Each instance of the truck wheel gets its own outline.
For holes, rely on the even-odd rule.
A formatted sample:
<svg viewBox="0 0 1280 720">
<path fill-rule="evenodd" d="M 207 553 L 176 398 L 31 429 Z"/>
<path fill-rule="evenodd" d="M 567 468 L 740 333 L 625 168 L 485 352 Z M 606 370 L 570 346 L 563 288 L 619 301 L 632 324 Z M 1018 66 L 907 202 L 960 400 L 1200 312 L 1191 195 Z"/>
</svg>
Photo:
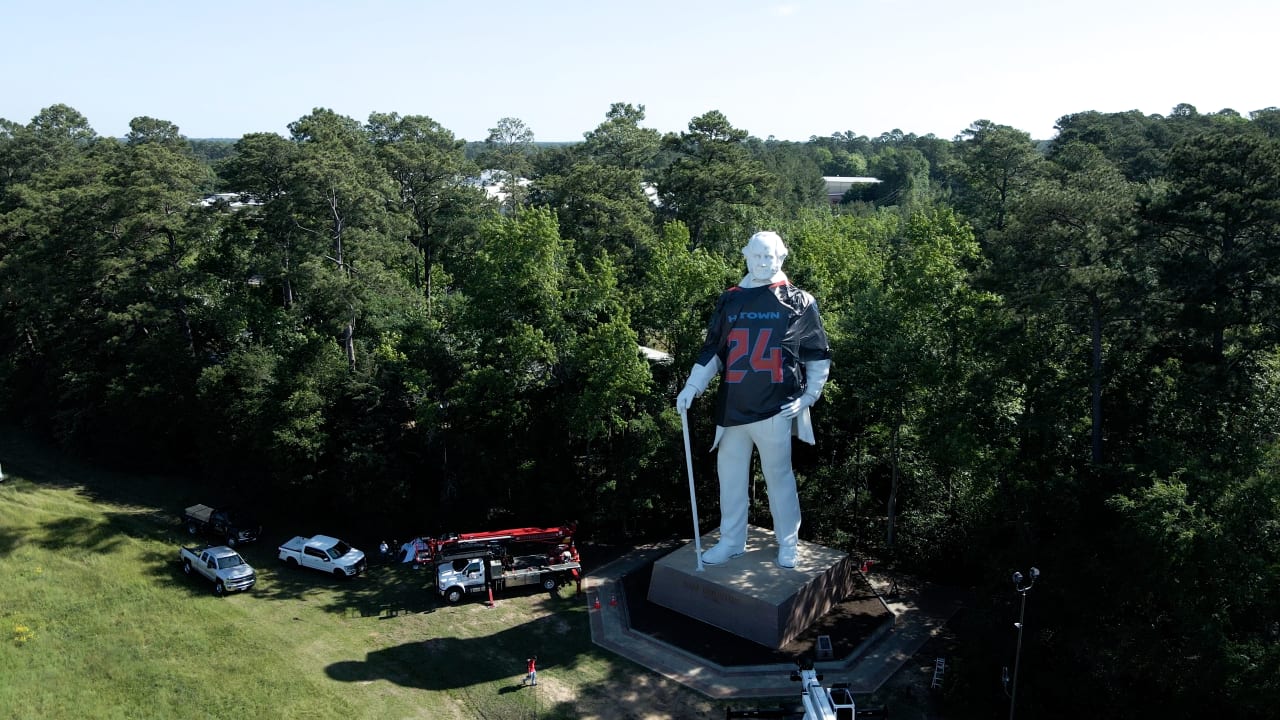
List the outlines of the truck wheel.
<svg viewBox="0 0 1280 720">
<path fill-rule="evenodd" d="M 193 572 L 193 568 L 191 564 L 190 560 L 183 560 L 183 572 L 187 575 L 191 575 Z"/>
<path fill-rule="evenodd" d="M 555 577 L 550 575 L 542 577 L 541 584 L 542 588 L 547 591 L 553 591 L 558 588 L 559 584 Z"/>
<path fill-rule="evenodd" d="M 450 604 L 456 604 L 460 602 L 464 596 L 463 588 L 455 586 L 448 589 L 444 595 L 445 600 Z"/>
<path fill-rule="evenodd" d="M 188 522 L 187 526 L 187 530 L 189 534 L 194 535 L 198 534 L 199 530 L 198 526 L 193 522 Z"/>
<path fill-rule="evenodd" d="M 336 568 L 333 570 L 333 574 L 340 579 L 345 579 L 348 577 L 345 571 L 340 568 Z"/>
<path fill-rule="evenodd" d="M 225 544 L 229 547 L 235 547 L 237 540 L 235 536 L 227 536 Z"/>
<path fill-rule="evenodd" d="M 224 583 L 220 580 L 215 583 L 213 590 L 215 595 L 220 597 L 226 594 L 226 589 Z"/>
<path fill-rule="evenodd" d="M 297 567 L 298 563 L 296 559 L 292 557 L 286 558 L 286 565 L 292 567 Z"/>
</svg>

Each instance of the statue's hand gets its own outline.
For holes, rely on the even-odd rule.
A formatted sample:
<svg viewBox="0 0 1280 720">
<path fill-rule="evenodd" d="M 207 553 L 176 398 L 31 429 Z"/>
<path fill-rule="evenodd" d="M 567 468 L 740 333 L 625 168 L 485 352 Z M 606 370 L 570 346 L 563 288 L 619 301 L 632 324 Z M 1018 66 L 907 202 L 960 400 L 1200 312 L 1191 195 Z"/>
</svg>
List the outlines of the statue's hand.
<svg viewBox="0 0 1280 720">
<path fill-rule="evenodd" d="M 800 414 L 804 409 L 813 405 L 816 400 L 812 395 L 805 393 L 794 400 L 781 406 L 781 410 L 780 414 L 783 418 L 788 419 L 794 418 Z"/>
<path fill-rule="evenodd" d="M 697 390 L 691 385 L 686 385 L 678 395 L 676 399 L 676 407 L 679 412 L 683 413 L 687 411 L 692 404 L 697 394 Z"/>
</svg>

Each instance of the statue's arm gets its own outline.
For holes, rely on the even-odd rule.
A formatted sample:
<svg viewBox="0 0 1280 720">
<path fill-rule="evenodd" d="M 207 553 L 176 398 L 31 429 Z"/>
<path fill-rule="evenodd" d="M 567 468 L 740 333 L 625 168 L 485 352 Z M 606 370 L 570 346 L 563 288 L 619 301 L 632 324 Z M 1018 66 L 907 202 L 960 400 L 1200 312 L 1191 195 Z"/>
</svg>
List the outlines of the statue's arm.
<svg viewBox="0 0 1280 720">
<path fill-rule="evenodd" d="M 685 386 L 677 396 L 676 405 L 678 411 L 684 412 L 692 405 L 693 399 L 704 392 L 712 380 L 720 372 L 720 361 L 718 356 L 712 355 L 706 363 L 694 365 Z"/>
<path fill-rule="evenodd" d="M 804 395 L 813 397 L 810 406 L 819 399 L 830 374 L 831 360 L 826 359 L 805 362 L 806 378 L 806 387 Z"/>
<path fill-rule="evenodd" d="M 794 418 L 807 408 L 817 402 L 829 377 L 831 361 L 828 359 L 804 361 L 806 383 L 804 393 L 795 399 L 781 406 L 781 415 L 785 418 Z"/>
</svg>

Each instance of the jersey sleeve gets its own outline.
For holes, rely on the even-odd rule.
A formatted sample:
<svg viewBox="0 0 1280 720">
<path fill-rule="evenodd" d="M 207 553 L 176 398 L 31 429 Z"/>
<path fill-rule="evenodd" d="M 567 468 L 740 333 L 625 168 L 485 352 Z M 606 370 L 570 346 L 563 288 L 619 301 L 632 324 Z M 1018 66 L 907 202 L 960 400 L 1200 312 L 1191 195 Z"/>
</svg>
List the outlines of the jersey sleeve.
<svg viewBox="0 0 1280 720">
<path fill-rule="evenodd" d="M 792 327 L 797 343 L 798 350 L 797 355 L 800 362 L 807 362 L 832 359 L 829 343 L 816 301 L 805 292 L 806 305 Z"/>
<path fill-rule="evenodd" d="M 727 291 L 720 295 L 716 302 L 714 309 L 708 323 L 706 338 L 696 361 L 696 365 L 706 365 L 712 358 L 717 356 L 725 344 L 725 339 L 727 319 L 724 309 L 729 293 Z"/>
</svg>

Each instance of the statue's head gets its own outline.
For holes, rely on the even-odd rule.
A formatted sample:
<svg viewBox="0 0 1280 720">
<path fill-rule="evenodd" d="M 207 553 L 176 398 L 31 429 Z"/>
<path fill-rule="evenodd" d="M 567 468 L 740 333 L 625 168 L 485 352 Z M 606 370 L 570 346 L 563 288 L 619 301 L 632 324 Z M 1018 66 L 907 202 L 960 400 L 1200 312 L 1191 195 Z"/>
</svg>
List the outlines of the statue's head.
<svg viewBox="0 0 1280 720">
<path fill-rule="evenodd" d="M 772 231 L 762 231 L 754 234 L 748 241 L 742 252 L 746 261 L 749 275 L 755 283 L 767 283 L 781 271 L 782 265 L 788 254 L 788 250 L 779 234 Z"/>
</svg>

